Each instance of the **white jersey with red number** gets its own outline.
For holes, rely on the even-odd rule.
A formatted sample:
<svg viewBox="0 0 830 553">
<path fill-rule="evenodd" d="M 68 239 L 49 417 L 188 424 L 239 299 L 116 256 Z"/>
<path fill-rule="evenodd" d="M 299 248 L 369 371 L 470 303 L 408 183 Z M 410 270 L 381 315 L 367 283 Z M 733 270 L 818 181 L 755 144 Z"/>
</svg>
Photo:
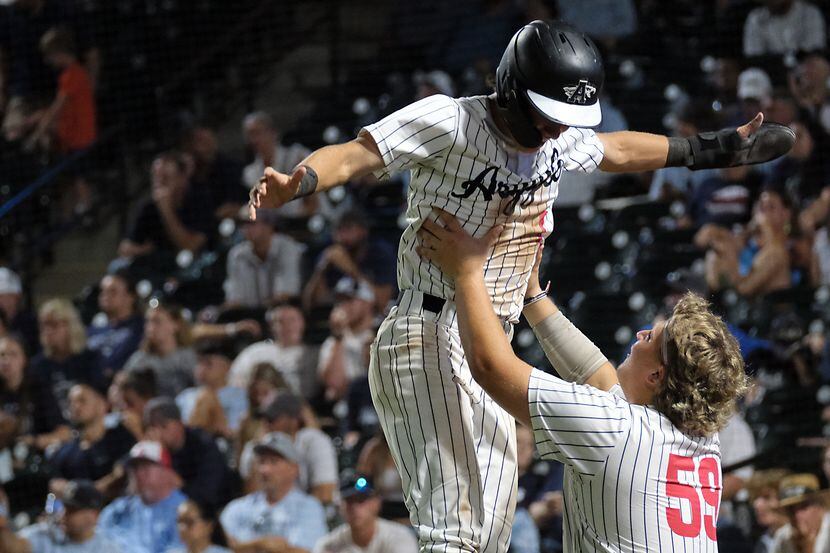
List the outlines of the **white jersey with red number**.
<svg viewBox="0 0 830 553">
<path fill-rule="evenodd" d="M 608 393 L 589 386 L 569 383 L 534 368 L 529 383 L 529 407 L 536 444 L 543 458 L 558 460 L 566 465 L 563 541 L 565 552 L 675 552 L 694 553 L 717 552 L 716 527 L 722 485 L 718 434 L 706 438 L 685 436 L 666 417 L 650 407 L 627 403 L 618 385 Z"/>
<path fill-rule="evenodd" d="M 394 172 L 409 169 L 411 174 L 408 196 L 407 225 L 399 245 L 397 277 L 400 290 L 412 289 L 447 299 L 454 298 L 452 281 L 444 277 L 439 268 L 420 258 L 414 249 L 417 244 L 416 232 L 434 205 L 454 214 L 468 232 L 480 237 L 496 224 L 506 225 L 486 265 L 485 278 L 497 314 L 512 321 L 518 320 L 529 273 L 532 267 L 540 235 L 548 235 L 553 229 L 552 204 L 558 194 L 558 184 L 563 171 L 594 172 L 603 158 L 603 145 L 594 132 L 588 129 L 570 128 L 555 140 L 549 140 L 535 153 L 520 153 L 509 147 L 488 115 L 485 96 L 458 98 L 436 95 L 414 103 L 365 128 L 377 144 L 386 167 L 376 175 L 382 177 Z"/>
</svg>

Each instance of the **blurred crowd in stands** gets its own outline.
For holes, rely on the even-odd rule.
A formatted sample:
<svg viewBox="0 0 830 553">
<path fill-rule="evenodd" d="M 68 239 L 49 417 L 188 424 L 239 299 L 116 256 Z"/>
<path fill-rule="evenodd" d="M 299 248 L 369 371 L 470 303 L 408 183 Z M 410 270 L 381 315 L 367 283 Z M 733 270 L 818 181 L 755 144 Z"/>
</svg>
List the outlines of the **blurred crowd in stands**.
<svg viewBox="0 0 830 553">
<path fill-rule="evenodd" d="M 489 0 L 393 2 L 377 15 L 382 53 L 372 67 L 343 65 L 339 92 L 317 100 L 314 117 L 280 130 L 269 113 L 254 108 L 238 123 L 237 142 L 245 147 L 245 160 L 222 148 L 204 96 L 228 93 L 221 76 L 243 56 L 282 44 L 277 37 L 207 64 L 186 85 L 166 86 L 208 43 L 251 12 L 277 27 L 273 4 L 281 4 L 279 26 L 302 16 L 301 3 L 122 0 L 5 0 L 0 3 L 0 196 L 5 202 L 53 165 L 72 161 L 45 197 L 23 204 L 0 222 L 5 266 L 0 267 L 0 552 L 79 552 L 416 551 L 400 481 L 373 408 L 366 378 L 369 350 L 377 325 L 397 296 L 395 253 L 406 199 L 408 174 L 380 183 L 371 176 L 248 219 L 247 192 L 268 166 L 287 173 L 315 147 L 354 136 L 358 128 L 428 94 L 485 95 L 504 46 L 523 21 L 560 16 L 597 38 L 607 63 L 601 132 L 632 129 L 684 136 L 745 122 L 757 113 L 796 129 L 796 145 L 786 157 L 761 166 L 692 172 L 678 167 L 637 175 L 565 175 L 542 267 L 553 296 L 574 321 L 616 362 L 624 357 L 636 332 L 663 318 L 684 290 L 708 296 L 738 337 L 755 386 L 722 434 L 723 504 L 717 521 L 721 551 L 808 552 L 830 549 L 830 294 L 830 75 L 825 24 L 830 2 L 798 0 L 626 0 Z M 96 219 L 96 205 L 114 200 L 101 176 L 113 161 L 112 149 L 87 153 L 117 127 L 153 147 L 137 154 L 145 173 L 142 199 L 133 203 L 108 271 L 71 298 L 31 298 L 8 244 L 80 217 Z M 519 506 L 510 550 L 519 553 L 560 552 L 563 466 L 537 459 L 529 430 L 519 428 Z M 519 325 L 513 345 L 526 361 L 550 369 L 526 325 Z M 159 114 L 173 105 L 189 124 L 161 128 Z"/>
</svg>

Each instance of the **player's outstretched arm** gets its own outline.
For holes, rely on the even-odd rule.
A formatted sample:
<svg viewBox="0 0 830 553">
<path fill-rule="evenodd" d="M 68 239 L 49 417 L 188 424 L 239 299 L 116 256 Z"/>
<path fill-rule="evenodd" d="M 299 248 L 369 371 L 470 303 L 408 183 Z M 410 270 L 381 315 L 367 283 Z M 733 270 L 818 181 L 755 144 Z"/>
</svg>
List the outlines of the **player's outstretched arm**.
<svg viewBox="0 0 830 553">
<path fill-rule="evenodd" d="M 547 357 L 562 379 L 580 384 L 586 384 L 607 392 L 619 382 L 615 368 L 592 342 L 563 315 L 539 284 L 539 269 L 545 244 L 541 241 L 529 280 L 525 298 L 523 313 L 535 334 Z"/>
<path fill-rule="evenodd" d="M 501 323 L 496 315 L 484 282 L 483 267 L 492 247 L 502 230 L 500 226 L 493 227 L 482 238 L 474 238 L 467 233 L 453 216 L 436 208 L 440 223 L 429 219 L 425 220 L 418 232 L 420 244 L 416 249 L 421 256 L 439 266 L 445 274 L 455 280 L 455 297 L 459 329 L 465 354 L 473 376 L 486 392 L 515 418 L 530 427 L 530 418 L 528 406 L 528 384 L 532 368 L 516 357 L 508 341 Z"/>
<path fill-rule="evenodd" d="M 252 188 L 249 195 L 249 209 L 251 220 L 256 219 L 256 208 L 272 208 L 281 206 L 289 201 L 331 188 L 384 167 L 383 159 L 373 138 L 369 134 L 364 132 L 355 139 L 345 143 L 323 147 L 313 152 L 296 167 L 292 174 L 282 174 L 268 166 L 257 185 Z"/>
<path fill-rule="evenodd" d="M 704 132 L 688 138 L 672 137 L 629 131 L 597 134 L 604 146 L 604 156 L 599 168 L 609 172 L 627 172 L 653 170 L 665 167 L 684 166 L 692 169 L 719 168 L 762 163 L 786 154 L 794 144 L 795 134 L 793 130 L 783 125 L 763 122 L 763 114 L 759 113 L 751 121 L 739 127 L 728 128 L 712 132 Z"/>
</svg>

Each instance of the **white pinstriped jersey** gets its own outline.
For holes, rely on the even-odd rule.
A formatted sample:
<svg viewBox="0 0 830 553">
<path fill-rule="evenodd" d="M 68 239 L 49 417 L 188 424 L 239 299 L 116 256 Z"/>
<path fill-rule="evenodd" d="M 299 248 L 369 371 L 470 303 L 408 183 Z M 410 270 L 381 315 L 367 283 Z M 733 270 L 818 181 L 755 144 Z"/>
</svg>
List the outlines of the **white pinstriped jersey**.
<svg viewBox="0 0 830 553">
<path fill-rule="evenodd" d="M 589 386 L 569 383 L 534 368 L 529 383 L 529 407 L 536 445 L 543 458 L 555 459 L 566 464 L 563 541 L 566 553 L 585 552 L 709 553 L 718 551 L 715 530 L 721 495 L 721 467 L 718 435 L 705 438 L 685 436 L 663 415 L 652 408 L 628 403 L 617 385 L 608 393 Z"/>
<path fill-rule="evenodd" d="M 448 299 L 454 298 L 453 285 L 436 266 L 420 258 L 415 251 L 417 230 L 434 205 L 455 215 L 467 231 L 479 237 L 497 223 L 506 225 L 485 268 L 485 280 L 497 314 L 516 322 L 521 312 L 522 301 L 540 236 L 549 234 L 553 228 L 552 204 L 558 194 L 558 185 L 563 169 L 591 172 L 597 168 L 603 157 L 603 146 L 593 130 L 570 128 L 555 140 L 548 140 L 537 152 L 525 154 L 509 148 L 487 113 L 485 96 L 458 98 L 436 95 L 416 102 L 365 128 L 377 144 L 386 166 L 376 176 L 382 177 L 394 172 L 409 169 L 411 174 L 408 196 L 407 223 L 399 247 L 397 276 L 399 289 L 413 289 Z"/>
</svg>

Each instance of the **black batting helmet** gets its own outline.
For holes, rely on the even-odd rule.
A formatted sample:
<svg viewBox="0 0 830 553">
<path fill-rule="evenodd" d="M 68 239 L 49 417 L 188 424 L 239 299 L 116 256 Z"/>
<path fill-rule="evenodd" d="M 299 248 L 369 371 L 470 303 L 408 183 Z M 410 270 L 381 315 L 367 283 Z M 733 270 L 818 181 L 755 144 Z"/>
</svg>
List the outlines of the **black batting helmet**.
<svg viewBox="0 0 830 553">
<path fill-rule="evenodd" d="M 604 69 L 597 47 L 586 34 L 563 22 L 536 20 L 524 26 L 512 37 L 497 68 L 496 81 L 497 104 L 513 135 L 520 145 L 531 148 L 539 147 L 543 140 L 531 117 L 531 108 L 552 122 L 575 127 L 593 127 L 601 122 L 601 111 L 598 97 L 604 81 Z"/>
</svg>

